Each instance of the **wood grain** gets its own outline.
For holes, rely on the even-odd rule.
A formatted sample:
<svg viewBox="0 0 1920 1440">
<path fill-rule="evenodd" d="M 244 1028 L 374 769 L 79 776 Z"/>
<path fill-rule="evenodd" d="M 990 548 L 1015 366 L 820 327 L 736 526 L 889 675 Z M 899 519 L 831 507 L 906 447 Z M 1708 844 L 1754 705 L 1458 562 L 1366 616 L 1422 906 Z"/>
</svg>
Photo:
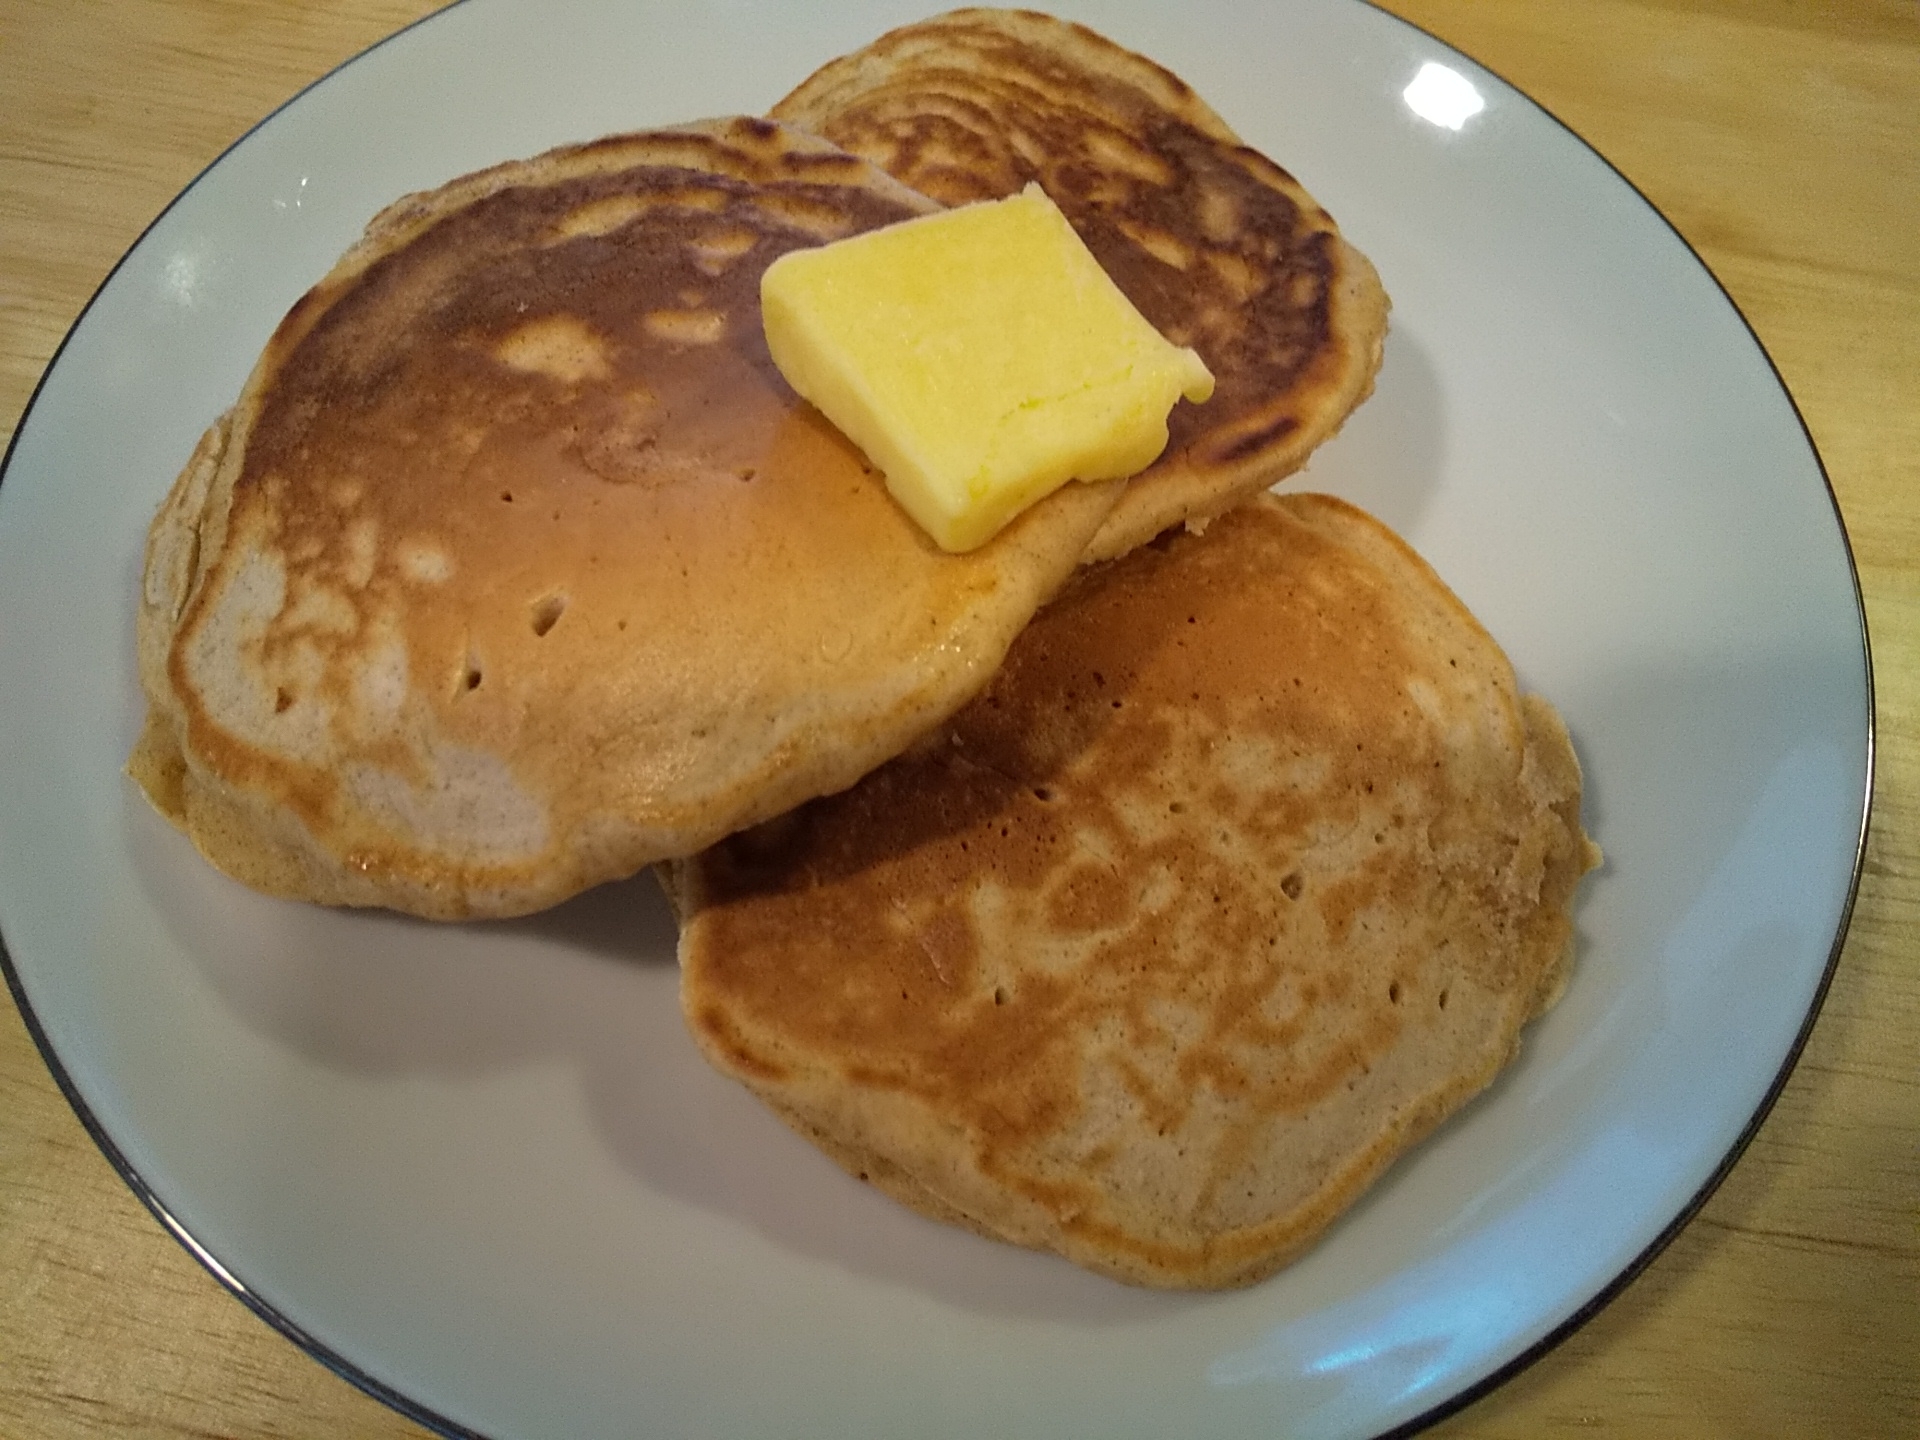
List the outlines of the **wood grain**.
<svg viewBox="0 0 1920 1440">
<path fill-rule="evenodd" d="M 1855 549 L 1877 666 L 1878 782 L 1865 876 L 1833 987 L 1800 1064 L 1756 1141 L 1703 1212 L 1611 1306 L 1535 1366 L 1435 1428 L 1442 1437 L 1920 1435 L 1920 821 L 1920 6 L 1889 0 L 1395 0 L 1387 6 L 1516 83 L 1594 145 L 1669 216 L 1731 293 L 1772 355 L 1822 453 Z M 66 330 L 120 254 L 177 191 L 261 116 L 351 54 L 434 8 L 427 0 L 344 0 L 313 6 L 205 0 L 0 0 L 0 416 L 10 431 Z M 419 1437 L 425 1432 L 328 1373 L 233 1300 L 138 1204 L 92 1144 L 53 1084 L 13 1007 L 0 1005 L 0 1437 Z"/>
</svg>

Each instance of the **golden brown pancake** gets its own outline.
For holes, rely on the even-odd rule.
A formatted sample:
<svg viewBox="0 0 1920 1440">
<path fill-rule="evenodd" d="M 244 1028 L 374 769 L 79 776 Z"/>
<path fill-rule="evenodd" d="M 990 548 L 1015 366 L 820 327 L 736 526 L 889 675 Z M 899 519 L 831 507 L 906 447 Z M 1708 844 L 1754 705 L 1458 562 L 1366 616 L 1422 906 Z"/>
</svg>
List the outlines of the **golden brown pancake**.
<svg viewBox="0 0 1920 1440">
<path fill-rule="evenodd" d="M 1027 11 L 966 8 L 890 32 L 862 50 L 826 64 L 770 112 L 870 159 L 914 188 L 951 205 L 1012 194 L 1036 180 L 1063 210 L 1119 287 L 1169 340 L 1196 348 L 1219 382 L 1206 406 L 1176 408 L 1166 453 L 1131 483 L 1091 548 L 1089 559 L 1111 558 L 1183 519 L 1200 522 L 1294 472 L 1372 390 L 1387 324 L 1387 300 L 1374 269 L 1297 181 L 1240 139 L 1185 83 L 1159 66 L 1078 25 Z"/>
<path fill-rule="evenodd" d="M 1581 773 L 1561 722 L 1547 702 L 1520 694 L 1502 651 L 1424 562 L 1375 520 L 1329 496 L 1264 498 L 1082 574 L 1020 637 L 991 685 L 933 737 L 856 785 L 670 867 L 669 887 L 681 916 L 682 1007 L 701 1050 L 847 1168 L 920 1211 L 1147 1286 L 1220 1288 L 1257 1281 L 1300 1252 L 1393 1160 L 1493 1078 L 1515 1053 L 1523 1024 L 1556 999 L 1571 952 L 1570 898 L 1598 855 L 1580 827 Z"/>
<path fill-rule="evenodd" d="M 982 685 L 1037 605 L 1069 574 L 1116 496 L 1116 486 L 1068 486 L 972 555 L 943 555 L 895 504 L 857 450 L 791 393 L 766 355 L 757 304 L 759 275 L 779 253 L 938 208 L 861 161 L 774 121 L 739 120 L 609 139 L 488 170 L 396 204 L 285 318 L 231 412 L 211 429 L 152 525 L 140 617 L 141 669 L 151 715 L 131 769 L 155 801 L 226 872 L 274 894 L 451 917 L 525 913 L 848 784 L 942 719 Z"/>
</svg>

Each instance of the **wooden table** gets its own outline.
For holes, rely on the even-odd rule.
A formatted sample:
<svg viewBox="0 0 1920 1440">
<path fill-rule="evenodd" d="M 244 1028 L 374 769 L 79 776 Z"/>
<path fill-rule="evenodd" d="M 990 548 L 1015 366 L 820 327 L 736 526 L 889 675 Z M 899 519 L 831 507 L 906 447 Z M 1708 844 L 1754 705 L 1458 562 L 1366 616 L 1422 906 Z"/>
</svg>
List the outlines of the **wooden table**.
<svg viewBox="0 0 1920 1440">
<path fill-rule="evenodd" d="M 1669 1249 L 1595 1320 L 1524 1374 L 1436 1428 L 1444 1436 L 1880 1436 L 1920 1434 L 1920 611 L 1920 7 L 1907 0 L 1394 0 L 1389 6 L 1518 84 L 1595 145 L 1675 222 L 1734 296 L 1774 357 L 1822 452 L 1855 546 L 1877 663 L 1879 763 L 1872 835 L 1851 931 L 1821 1019 L 1775 1111 L 1725 1184 Z M 434 7 L 432 0 L 338 0 L 316 5 L 229 0 L 0 0 L 0 415 L 13 424 L 68 326 L 111 265 L 169 199 L 248 126 L 315 76 Z M 420 1436 L 423 1432 L 323 1369 L 232 1300 L 145 1212 L 92 1145 L 50 1079 L 12 1006 L 0 1004 L 0 1436 Z"/>
</svg>

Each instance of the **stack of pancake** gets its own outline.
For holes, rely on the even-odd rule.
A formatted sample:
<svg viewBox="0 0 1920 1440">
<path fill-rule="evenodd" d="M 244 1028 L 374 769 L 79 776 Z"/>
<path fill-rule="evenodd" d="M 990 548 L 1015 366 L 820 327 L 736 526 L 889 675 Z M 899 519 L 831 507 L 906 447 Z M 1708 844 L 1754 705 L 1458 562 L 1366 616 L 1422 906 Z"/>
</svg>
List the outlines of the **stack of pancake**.
<svg viewBox="0 0 1920 1440">
<path fill-rule="evenodd" d="M 1249 148 L 1178 78 L 1080 27 L 1026 12 L 966 10 L 897 31 L 815 73 L 771 113 L 607 139 L 484 171 L 394 205 L 282 322 L 233 408 L 211 428 L 152 524 L 138 621 L 148 722 L 129 769 L 218 867 L 270 894 L 449 918 L 519 915 L 659 863 L 682 921 L 683 1007 L 701 1050 L 847 1167 L 924 1212 L 1149 1285 L 1212 1286 L 1250 1282 L 1294 1255 L 1396 1155 L 1492 1078 L 1564 978 L 1574 886 L 1597 855 L 1579 827 L 1580 774 L 1564 729 L 1437 577 L 1375 521 L 1326 496 L 1269 496 L 1371 391 L 1388 307 L 1374 270 L 1292 178 Z M 863 456 L 782 382 L 760 335 L 758 278 L 780 253 L 1039 181 L 1147 319 L 1213 369 L 1216 397 L 1174 410 L 1167 452 L 1131 481 L 1066 485 L 976 552 L 944 554 L 898 509 Z"/>
</svg>

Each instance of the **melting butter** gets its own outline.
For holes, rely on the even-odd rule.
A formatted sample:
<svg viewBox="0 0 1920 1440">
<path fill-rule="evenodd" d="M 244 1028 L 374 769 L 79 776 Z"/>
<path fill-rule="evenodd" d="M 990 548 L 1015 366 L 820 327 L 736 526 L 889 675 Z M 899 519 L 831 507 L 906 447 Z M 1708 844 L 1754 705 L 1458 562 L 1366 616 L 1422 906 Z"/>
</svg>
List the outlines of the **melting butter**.
<svg viewBox="0 0 1920 1440">
<path fill-rule="evenodd" d="M 1070 480 L 1095 481 L 1128 477 L 1152 463 L 1167 445 L 1167 415 L 1180 397 L 1201 402 L 1213 393 L 1213 377 L 1194 350 L 1173 346 L 1134 308 L 1037 184 L 1018 195 L 929 215 L 782 257 L 766 270 L 762 285 L 763 326 L 773 359 L 790 384 L 867 454 L 902 507 L 945 551 L 962 552 L 984 544 L 1027 508 Z"/>
</svg>

